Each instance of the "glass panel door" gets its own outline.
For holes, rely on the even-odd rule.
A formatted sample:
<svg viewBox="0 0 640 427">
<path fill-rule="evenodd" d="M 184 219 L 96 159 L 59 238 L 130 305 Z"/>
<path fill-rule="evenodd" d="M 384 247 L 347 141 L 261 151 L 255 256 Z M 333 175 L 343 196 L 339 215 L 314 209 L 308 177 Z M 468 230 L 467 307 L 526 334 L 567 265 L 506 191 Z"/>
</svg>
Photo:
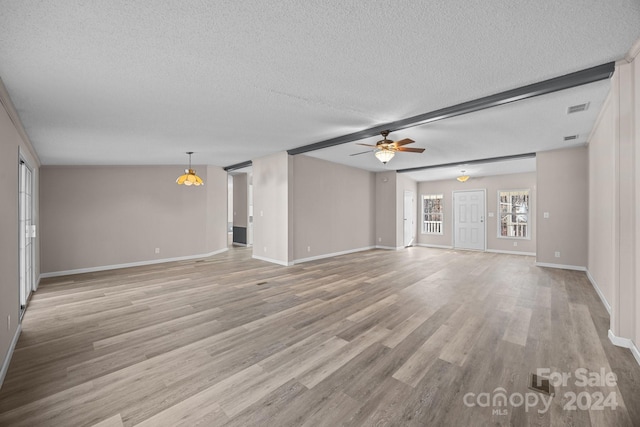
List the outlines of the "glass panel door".
<svg viewBox="0 0 640 427">
<path fill-rule="evenodd" d="M 33 289 L 34 281 L 33 258 L 33 239 L 35 236 L 35 227 L 33 223 L 33 200 L 32 195 L 33 191 L 32 172 L 26 163 L 21 160 L 19 182 L 20 189 L 19 194 L 19 237 L 20 259 L 20 315 L 22 316 L 26 307 L 28 299 Z"/>
</svg>

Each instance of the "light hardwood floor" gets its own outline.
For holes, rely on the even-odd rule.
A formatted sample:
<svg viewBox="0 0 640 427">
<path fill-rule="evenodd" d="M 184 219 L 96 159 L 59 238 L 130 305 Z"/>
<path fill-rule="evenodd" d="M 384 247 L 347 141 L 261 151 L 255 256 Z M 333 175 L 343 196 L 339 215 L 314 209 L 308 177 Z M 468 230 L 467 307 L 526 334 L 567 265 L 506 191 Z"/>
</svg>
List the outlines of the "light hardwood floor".
<svg viewBox="0 0 640 427">
<path fill-rule="evenodd" d="M 247 426 L 390 425 L 425 426 L 525 425 L 640 426 L 640 368 L 628 350 L 613 346 L 607 339 L 609 317 L 583 272 L 537 268 L 532 257 L 414 248 L 397 251 L 371 251 L 285 267 L 251 259 L 251 249 L 239 248 L 204 260 L 171 263 L 44 280 L 33 297 L 23 322 L 23 330 L 0 395 L 0 426 L 144 426 L 209 425 Z M 518 406 L 517 392 L 531 400 L 544 395 L 528 390 L 528 375 L 540 368 L 573 375 L 566 385 L 557 387 L 549 408 Z M 617 410 L 563 409 L 573 393 L 583 393 L 582 406 L 599 392 L 617 397 Z M 581 386 L 573 374 L 580 367 L 594 373 L 615 372 L 616 386 Z M 514 401 L 506 406 L 467 406 L 464 402 L 483 403 L 481 392 L 493 397 L 499 387 Z"/>
</svg>

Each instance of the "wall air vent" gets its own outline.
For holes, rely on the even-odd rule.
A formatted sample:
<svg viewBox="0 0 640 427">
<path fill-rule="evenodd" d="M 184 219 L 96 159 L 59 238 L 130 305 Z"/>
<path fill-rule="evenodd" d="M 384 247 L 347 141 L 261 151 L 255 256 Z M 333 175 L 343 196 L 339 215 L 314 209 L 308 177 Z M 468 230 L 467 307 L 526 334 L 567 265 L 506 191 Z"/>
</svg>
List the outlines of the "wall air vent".
<svg viewBox="0 0 640 427">
<path fill-rule="evenodd" d="M 564 141 L 568 141 L 577 140 L 579 136 L 579 135 L 575 134 L 577 135 L 572 135 L 566 136 L 564 137 Z"/>
<path fill-rule="evenodd" d="M 579 104 L 571 106 L 567 108 L 567 114 L 571 114 L 579 112 L 585 111 L 589 108 L 589 103 L 587 102 L 588 103 Z"/>
</svg>

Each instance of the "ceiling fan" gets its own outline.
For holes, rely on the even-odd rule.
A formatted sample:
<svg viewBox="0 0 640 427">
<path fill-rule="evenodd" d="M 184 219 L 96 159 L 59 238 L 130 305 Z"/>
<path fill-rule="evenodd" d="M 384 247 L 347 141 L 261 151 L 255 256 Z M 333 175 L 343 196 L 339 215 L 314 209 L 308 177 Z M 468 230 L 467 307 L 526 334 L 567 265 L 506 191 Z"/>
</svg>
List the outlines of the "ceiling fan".
<svg viewBox="0 0 640 427">
<path fill-rule="evenodd" d="M 375 148 L 374 149 L 376 158 L 385 164 L 394 157 L 395 153 L 399 151 L 404 152 L 422 153 L 426 149 L 422 148 L 412 148 L 404 147 L 404 145 L 410 144 L 416 142 L 408 138 L 398 141 L 393 141 L 386 138 L 390 132 L 388 129 L 381 132 L 383 139 L 379 141 L 374 145 L 359 143 L 356 144 Z M 371 150 L 363 152 L 351 154 L 351 156 L 363 154 L 371 151 Z"/>
</svg>

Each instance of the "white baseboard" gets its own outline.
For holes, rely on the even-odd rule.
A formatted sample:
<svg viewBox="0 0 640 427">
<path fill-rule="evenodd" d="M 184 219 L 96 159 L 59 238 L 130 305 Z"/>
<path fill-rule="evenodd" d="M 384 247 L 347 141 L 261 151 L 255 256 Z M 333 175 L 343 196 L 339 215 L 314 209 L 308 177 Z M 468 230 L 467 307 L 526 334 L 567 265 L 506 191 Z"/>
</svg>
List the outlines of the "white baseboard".
<svg viewBox="0 0 640 427">
<path fill-rule="evenodd" d="M 609 340 L 615 345 L 621 347 L 630 349 L 637 363 L 640 365 L 640 351 L 632 340 L 627 338 L 618 337 L 609 329 L 608 334 Z"/>
<path fill-rule="evenodd" d="M 536 262 L 536 266 L 543 267 L 562 269 L 572 270 L 579 271 L 583 271 L 587 272 L 586 267 L 582 266 L 566 265 L 559 264 L 547 263 Z"/>
<path fill-rule="evenodd" d="M 359 252 L 370 250 L 379 247 L 370 246 L 366 247 L 342 251 L 326 254 L 305 258 L 294 260 L 292 264 L 297 264 L 316 260 L 321 259 L 344 255 Z"/>
<path fill-rule="evenodd" d="M 371 248 L 387 250 L 400 250 L 405 248 L 403 246 L 395 247 L 379 245 L 375 245 L 377 246 L 371 247 Z"/>
<path fill-rule="evenodd" d="M 453 247 L 452 246 L 440 245 L 426 244 L 422 243 L 418 243 L 417 246 L 433 248 L 446 249 L 453 249 Z"/>
<path fill-rule="evenodd" d="M 251 258 L 255 259 L 276 264 L 283 266 L 292 266 L 294 262 L 287 262 L 279 260 L 268 258 L 253 254 Z"/>
<path fill-rule="evenodd" d="M 22 326 L 19 322 L 14 336 L 3 362 L 2 367 L 0 371 L 0 388 L 1 388 L 9 368 L 10 362 L 16 346 L 20 335 Z"/>
<path fill-rule="evenodd" d="M 511 251 L 501 250 L 487 249 L 486 252 L 491 253 L 506 254 L 513 255 L 532 256 L 536 256 L 536 252 L 529 252 Z"/>
<path fill-rule="evenodd" d="M 210 253 L 186 256 L 180 257 L 168 258 L 120 264 L 85 268 L 61 271 L 44 273 L 41 273 L 39 280 L 43 278 L 55 277 L 69 275 L 102 271 L 125 268 L 157 264 L 170 262 L 204 258 L 216 255 L 228 251 L 228 248 L 224 248 Z"/>
<path fill-rule="evenodd" d="M 611 316 L 611 307 L 604 295 L 589 271 L 590 270 L 586 270 L 586 274 L 588 278 L 606 309 L 610 316 Z"/>
</svg>

